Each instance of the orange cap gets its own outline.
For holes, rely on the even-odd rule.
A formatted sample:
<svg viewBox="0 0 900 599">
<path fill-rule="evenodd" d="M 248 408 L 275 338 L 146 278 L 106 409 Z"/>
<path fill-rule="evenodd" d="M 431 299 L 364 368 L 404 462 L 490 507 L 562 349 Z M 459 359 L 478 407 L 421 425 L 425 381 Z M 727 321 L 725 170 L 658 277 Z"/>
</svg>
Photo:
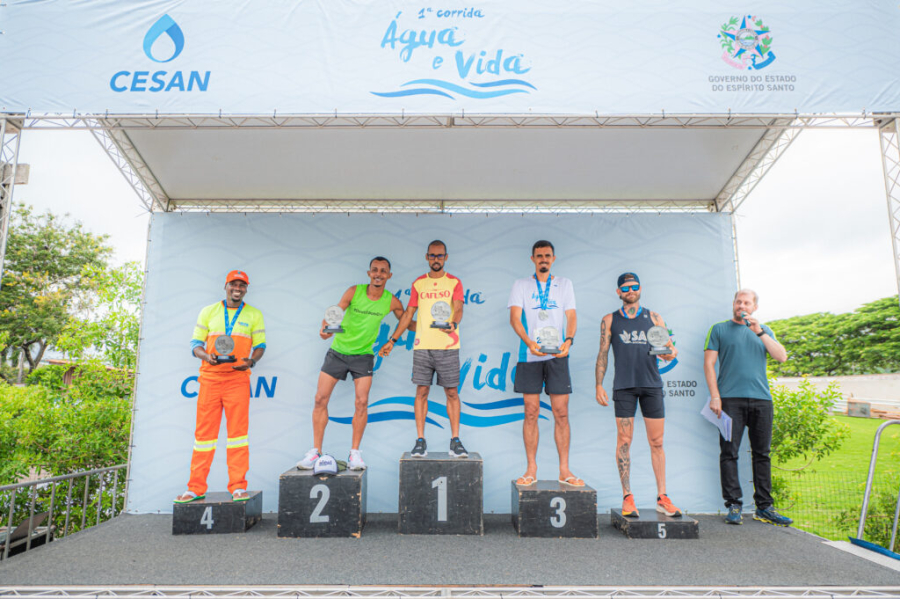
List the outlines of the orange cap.
<svg viewBox="0 0 900 599">
<path fill-rule="evenodd" d="M 235 280 L 239 280 L 244 282 L 249 285 L 249 279 L 248 275 L 244 272 L 239 270 L 234 270 L 229 272 L 226 278 L 226 284 L 230 282 Z"/>
</svg>

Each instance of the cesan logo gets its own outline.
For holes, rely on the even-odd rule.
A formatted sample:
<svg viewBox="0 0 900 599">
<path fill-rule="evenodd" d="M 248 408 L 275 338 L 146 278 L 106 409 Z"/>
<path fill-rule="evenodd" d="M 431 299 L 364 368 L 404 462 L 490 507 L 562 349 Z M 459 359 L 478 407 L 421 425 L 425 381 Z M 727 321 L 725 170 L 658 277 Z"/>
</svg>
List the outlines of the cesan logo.
<svg viewBox="0 0 900 599">
<path fill-rule="evenodd" d="M 210 71 L 154 70 L 137 68 L 133 70 L 120 70 L 110 78 L 110 89 L 116 93 L 131 92 L 189 92 L 194 91 L 203 92 L 207 91 L 210 79 Z M 185 39 L 183 31 L 170 15 L 164 14 L 148 30 L 143 39 L 143 51 L 147 58 L 156 63 L 169 63 L 180 56 L 185 46 Z"/>
</svg>

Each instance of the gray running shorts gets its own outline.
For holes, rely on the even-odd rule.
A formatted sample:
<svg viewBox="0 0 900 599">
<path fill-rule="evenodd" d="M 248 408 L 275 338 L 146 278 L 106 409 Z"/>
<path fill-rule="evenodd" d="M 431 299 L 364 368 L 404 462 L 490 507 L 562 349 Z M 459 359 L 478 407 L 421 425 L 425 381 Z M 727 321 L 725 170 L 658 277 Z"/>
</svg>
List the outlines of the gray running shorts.
<svg viewBox="0 0 900 599">
<path fill-rule="evenodd" d="M 413 351 L 413 359 L 412 382 L 417 385 L 433 385 L 434 373 L 437 373 L 437 384 L 442 387 L 455 387 L 459 385 L 460 366 L 458 349 L 438 350 L 418 349 Z"/>
</svg>

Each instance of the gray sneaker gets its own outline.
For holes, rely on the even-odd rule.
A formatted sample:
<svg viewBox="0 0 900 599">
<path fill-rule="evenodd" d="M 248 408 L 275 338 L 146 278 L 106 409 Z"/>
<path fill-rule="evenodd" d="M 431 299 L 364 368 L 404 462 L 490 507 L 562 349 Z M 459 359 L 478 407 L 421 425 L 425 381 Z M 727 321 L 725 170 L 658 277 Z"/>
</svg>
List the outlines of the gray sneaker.
<svg viewBox="0 0 900 599">
<path fill-rule="evenodd" d="M 411 456 L 415 458 L 419 458 L 427 456 L 427 446 L 426 442 L 424 438 L 418 438 L 412 451 Z"/>
<path fill-rule="evenodd" d="M 742 514 L 741 512 L 742 506 L 738 504 L 734 504 L 728 507 L 728 513 L 725 518 L 724 521 L 729 524 L 738 525 L 742 525 Z"/>
</svg>

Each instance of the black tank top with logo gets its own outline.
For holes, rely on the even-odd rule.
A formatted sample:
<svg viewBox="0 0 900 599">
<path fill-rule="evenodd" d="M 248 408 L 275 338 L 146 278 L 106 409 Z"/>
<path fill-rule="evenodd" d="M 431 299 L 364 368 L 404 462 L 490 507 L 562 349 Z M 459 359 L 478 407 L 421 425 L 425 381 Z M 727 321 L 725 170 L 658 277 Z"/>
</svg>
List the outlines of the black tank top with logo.
<svg viewBox="0 0 900 599">
<path fill-rule="evenodd" d="M 650 345 L 647 339 L 647 332 L 654 324 L 647 308 L 641 307 L 635 318 L 630 319 L 622 315 L 622 311 L 618 310 L 612 314 L 611 341 L 615 362 L 614 390 L 642 387 L 663 388 L 662 382 L 658 369 L 656 356 L 649 355 Z"/>
</svg>

